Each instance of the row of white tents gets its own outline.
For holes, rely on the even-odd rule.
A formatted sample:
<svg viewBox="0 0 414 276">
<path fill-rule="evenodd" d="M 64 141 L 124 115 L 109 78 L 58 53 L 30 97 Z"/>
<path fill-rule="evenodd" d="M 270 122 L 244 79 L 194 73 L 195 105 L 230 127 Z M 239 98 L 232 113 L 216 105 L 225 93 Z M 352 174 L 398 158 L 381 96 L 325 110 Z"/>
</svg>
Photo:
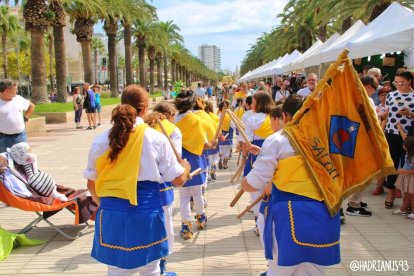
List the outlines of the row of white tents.
<svg viewBox="0 0 414 276">
<path fill-rule="evenodd" d="M 323 63 L 333 62 L 344 49 L 350 50 L 349 57 L 353 59 L 394 52 L 404 51 L 406 55 L 405 60 L 405 64 L 410 68 L 414 68 L 414 12 L 410 9 L 402 6 L 398 3 L 394 2 L 380 15 L 373 21 L 366 26 L 362 21 L 358 21 L 344 33 L 340 36 L 337 32 L 324 42 L 317 40 L 306 52 L 302 54 L 296 50 L 291 53 L 278 58 L 247 73 L 240 78 L 239 81 L 245 81 L 278 75 L 315 66 L 321 67 Z"/>
</svg>

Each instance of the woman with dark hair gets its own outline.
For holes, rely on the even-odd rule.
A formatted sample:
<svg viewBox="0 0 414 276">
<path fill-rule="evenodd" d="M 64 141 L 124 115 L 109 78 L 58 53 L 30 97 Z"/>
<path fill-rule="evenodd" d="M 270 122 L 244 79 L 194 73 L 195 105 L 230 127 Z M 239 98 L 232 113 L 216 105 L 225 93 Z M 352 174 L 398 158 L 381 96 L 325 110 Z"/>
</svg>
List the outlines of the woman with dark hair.
<svg viewBox="0 0 414 276">
<path fill-rule="evenodd" d="M 214 148 L 218 142 L 209 140 L 207 134 L 207 124 L 198 116 L 192 110 L 195 103 L 195 99 L 193 91 L 179 93 L 175 100 L 175 106 L 179 113 L 175 119 L 175 124 L 180 130 L 183 136 L 182 145 L 182 157 L 187 159 L 190 163 L 193 169 L 201 168 L 203 172 L 195 176 L 182 187 L 179 188 L 180 202 L 180 208 L 182 223 L 180 234 L 183 239 L 190 239 L 193 234 L 192 229 L 190 203 L 191 196 L 193 198 L 197 223 L 199 231 L 205 229 L 207 220 L 204 208 L 204 201 L 201 186 L 206 182 L 206 174 L 207 164 L 206 159 L 203 155 L 204 149 Z"/>
<path fill-rule="evenodd" d="M 252 103 L 251 107 L 253 112 L 247 119 L 245 124 L 246 126 L 245 130 L 245 134 L 252 144 L 261 147 L 265 139 L 273 133 L 271 126 L 270 112 L 274 104 L 269 93 L 262 91 L 257 91 L 253 96 Z M 247 146 L 247 142 L 243 139 L 242 152 L 242 159 L 245 164 L 244 171 L 244 177 L 248 174 L 252 168 L 257 156 L 250 154 Z M 252 201 L 253 201 L 262 194 L 263 191 L 251 193 L 251 197 Z M 252 209 L 256 220 L 259 213 L 259 207 L 261 207 L 257 205 Z M 259 234 L 257 225 L 254 230 L 257 236 Z"/>
<path fill-rule="evenodd" d="M 159 186 L 163 181 L 170 181 L 177 186 L 183 185 L 187 179 L 188 172 L 191 168 L 187 161 L 178 162 L 167 139 L 164 135 L 149 127 L 142 121 L 148 109 L 148 98 L 147 93 L 143 88 L 136 85 L 129 85 L 123 92 L 120 105 L 113 110 L 111 123 L 114 127 L 95 138 L 90 149 L 87 168 L 84 172 L 84 176 L 88 179 L 88 188 L 93 198 L 100 206 L 96 216 L 94 241 L 92 251 L 92 257 L 101 262 L 108 265 L 108 275 L 123 275 L 137 273 L 144 275 L 160 275 L 159 259 L 168 255 L 168 245 Z"/>
<path fill-rule="evenodd" d="M 399 70 L 395 76 L 395 83 L 397 90 L 389 93 L 386 98 L 386 106 L 388 110 L 388 116 L 385 130 L 385 134 L 389 147 L 391 156 L 393 160 L 396 169 L 403 166 L 405 154 L 403 148 L 403 140 L 398 128 L 398 124 L 401 125 L 405 132 L 409 132 L 413 122 L 414 110 L 414 91 L 412 87 L 413 81 L 413 76 L 409 70 Z M 388 175 L 384 187 L 388 188 L 387 196 L 385 202 L 385 207 L 389 209 L 393 208 L 395 196 L 398 196 L 395 187 L 395 183 L 398 175 Z"/>
</svg>

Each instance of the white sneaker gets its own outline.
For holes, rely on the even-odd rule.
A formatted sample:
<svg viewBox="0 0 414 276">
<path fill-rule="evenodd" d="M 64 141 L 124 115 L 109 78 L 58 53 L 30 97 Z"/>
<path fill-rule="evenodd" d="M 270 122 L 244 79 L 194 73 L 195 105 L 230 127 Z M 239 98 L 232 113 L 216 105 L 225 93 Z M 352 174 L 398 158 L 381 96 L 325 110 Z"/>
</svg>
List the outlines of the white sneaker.
<svg viewBox="0 0 414 276">
<path fill-rule="evenodd" d="M 410 219 L 414 220 L 414 213 L 409 213 L 411 214 L 407 215 L 407 218 Z"/>
<path fill-rule="evenodd" d="M 398 210 L 393 211 L 393 215 L 406 215 L 409 213 L 406 211 L 401 211 L 400 209 L 396 209 Z"/>
</svg>

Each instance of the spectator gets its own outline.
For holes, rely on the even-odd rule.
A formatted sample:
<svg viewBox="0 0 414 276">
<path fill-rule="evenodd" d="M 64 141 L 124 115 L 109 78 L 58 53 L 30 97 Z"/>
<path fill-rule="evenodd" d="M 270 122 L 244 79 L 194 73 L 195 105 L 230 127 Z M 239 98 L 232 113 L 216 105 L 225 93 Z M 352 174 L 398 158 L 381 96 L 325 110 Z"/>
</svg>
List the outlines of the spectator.
<svg viewBox="0 0 414 276">
<path fill-rule="evenodd" d="M 211 98 L 213 93 L 211 92 L 213 92 L 211 84 L 209 83 L 207 87 L 207 90 L 206 90 L 208 98 Z"/>
<path fill-rule="evenodd" d="M 284 80 L 281 85 L 280 90 L 279 90 L 276 92 L 274 100 L 277 102 L 281 102 L 282 103 L 289 97 L 290 93 L 290 92 L 288 89 L 288 87 L 290 84 L 288 80 Z"/>
<path fill-rule="evenodd" d="M 75 112 L 75 117 L 76 129 L 80 129 L 82 128 L 80 123 L 81 121 L 82 112 L 83 108 L 83 102 L 84 100 L 81 94 L 80 93 L 80 89 L 79 87 L 75 87 L 73 91 L 73 105 Z"/>
<path fill-rule="evenodd" d="M 393 160 L 395 169 L 403 166 L 404 155 L 403 144 L 403 140 L 398 128 L 397 125 L 399 123 L 405 132 L 409 132 L 413 122 L 414 106 L 414 92 L 411 86 L 413 82 L 413 76 L 409 70 L 400 70 L 395 76 L 395 82 L 397 90 L 389 93 L 386 98 L 386 106 L 389 112 L 385 129 L 385 134 L 389 147 L 391 156 Z M 388 188 L 387 196 L 385 202 L 385 207 L 389 209 L 393 208 L 394 204 L 394 199 L 399 196 L 395 188 L 395 184 L 397 177 L 396 175 L 388 175 L 384 187 Z"/>
<path fill-rule="evenodd" d="M 317 84 L 318 78 L 316 74 L 314 73 L 309 73 L 306 79 L 306 87 L 301 89 L 296 93 L 304 98 L 306 97 L 313 92 Z"/>
<path fill-rule="evenodd" d="M 0 153 L 4 152 L 15 144 L 22 142 L 27 142 L 27 138 L 25 128 L 25 121 L 26 123 L 33 112 L 35 108 L 34 104 L 17 94 L 17 83 L 10 80 L 1 80 L 0 83 Z M 21 111 L 25 111 L 23 117 Z"/>
<path fill-rule="evenodd" d="M 281 86 L 282 86 L 283 80 L 281 77 L 277 77 L 275 83 L 275 84 L 272 88 L 272 99 L 275 99 L 276 95 L 276 92 L 279 91 Z"/>
<path fill-rule="evenodd" d="M 381 81 L 382 79 L 381 70 L 378 68 L 372 67 L 374 68 L 369 69 L 367 73 L 370 75 L 371 75 L 377 79 L 378 83 L 378 87 L 375 92 L 371 97 L 373 99 L 376 106 L 380 104 L 380 101 L 378 93 L 379 93 L 380 89 L 382 89 Z"/>
<path fill-rule="evenodd" d="M 256 84 L 257 83 L 253 80 L 251 81 L 250 82 L 250 88 L 248 92 L 249 95 L 252 95 L 257 91 L 258 87 Z"/>
<path fill-rule="evenodd" d="M 195 90 L 195 94 L 203 99 L 205 98 L 205 96 L 206 92 L 204 88 L 203 88 L 201 83 L 198 83 L 197 88 Z"/>
<path fill-rule="evenodd" d="M 93 89 L 95 96 L 95 114 L 94 118 L 96 123 L 97 118 L 98 116 L 98 124 L 95 126 L 100 126 L 101 124 L 101 97 L 102 87 L 99 85 L 95 85 L 94 84 Z"/>
<path fill-rule="evenodd" d="M 84 107 L 87 114 L 88 121 L 89 127 L 86 129 L 89 130 L 96 128 L 95 115 L 94 116 L 95 110 L 95 96 L 90 87 L 89 83 L 84 83 L 83 87 L 84 103 Z"/>
</svg>

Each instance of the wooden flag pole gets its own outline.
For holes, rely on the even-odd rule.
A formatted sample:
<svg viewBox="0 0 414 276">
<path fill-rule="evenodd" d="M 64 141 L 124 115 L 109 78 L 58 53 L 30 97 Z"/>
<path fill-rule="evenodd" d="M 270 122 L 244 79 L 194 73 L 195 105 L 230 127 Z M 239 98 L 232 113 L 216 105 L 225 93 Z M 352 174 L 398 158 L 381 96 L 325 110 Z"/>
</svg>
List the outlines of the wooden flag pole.
<svg viewBox="0 0 414 276">
<path fill-rule="evenodd" d="M 264 193 L 262 194 L 255 200 L 245 208 L 245 210 L 240 213 L 237 217 L 239 219 L 245 214 L 252 208 L 260 202 L 261 202 L 265 195 Z"/>
<path fill-rule="evenodd" d="M 181 163 L 182 159 L 178 151 L 175 147 L 171 139 L 168 135 L 165 129 L 160 120 L 157 120 L 157 124 L 158 124 L 160 128 L 163 133 L 167 138 L 172 148 L 178 162 Z"/>
</svg>

